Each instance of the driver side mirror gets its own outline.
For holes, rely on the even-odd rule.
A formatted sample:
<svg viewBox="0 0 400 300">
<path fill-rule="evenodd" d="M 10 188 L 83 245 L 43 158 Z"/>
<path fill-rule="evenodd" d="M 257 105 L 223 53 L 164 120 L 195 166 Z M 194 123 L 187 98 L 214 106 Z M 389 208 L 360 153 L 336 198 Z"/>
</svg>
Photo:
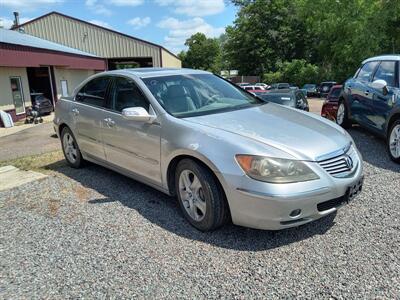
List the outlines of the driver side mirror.
<svg viewBox="0 0 400 300">
<path fill-rule="evenodd" d="M 147 110 L 142 107 L 130 107 L 122 110 L 122 115 L 125 119 L 135 121 L 141 122 L 150 123 L 155 120 L 156 116 L 154 115 L 150 115 L 147 111 Z"/>
<path fill-rule="evenodd" d="M 378 79 L 380 80 L 376 80 L 371 83 L 371 87 L 378 90 L 381 90 L 384 95 L 387 95 L 388 92 L 387 83 L 385 80 Z"/>
</svg>

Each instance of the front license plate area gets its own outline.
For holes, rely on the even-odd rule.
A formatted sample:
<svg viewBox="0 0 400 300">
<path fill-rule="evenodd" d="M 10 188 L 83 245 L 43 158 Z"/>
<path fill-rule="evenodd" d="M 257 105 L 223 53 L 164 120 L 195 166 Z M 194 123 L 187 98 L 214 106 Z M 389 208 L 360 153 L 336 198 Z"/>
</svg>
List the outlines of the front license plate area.
<svg viewBox="0 0 400 300">
<path fill-rule="evenodd" d="M 347 198 L 347 202 L 349 202 L 353 200 L 362 190 L 363 183 L 363 179 L 362 177 L 359 181 L 351 186 L 348 187 L 346 195 L 347 195 L 346 200 Z"/>
</svg>

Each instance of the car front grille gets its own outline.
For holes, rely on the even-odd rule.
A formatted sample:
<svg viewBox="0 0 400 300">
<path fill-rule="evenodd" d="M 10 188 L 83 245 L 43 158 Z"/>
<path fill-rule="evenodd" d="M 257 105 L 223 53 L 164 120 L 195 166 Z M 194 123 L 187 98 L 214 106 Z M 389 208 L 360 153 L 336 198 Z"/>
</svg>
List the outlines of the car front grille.
<svg viewBox="0 0 400 300">
<path fill-rule="evenodd" d="M 335 177 L 345 177 L 350 174 L 354 171 L 358 164 L 358 157 L 354 146 L 350 145 L 347 149 L 348 150 L 344 149 L 342 154 L 327 158 L 318 161 L 319 165 L 327 172 L 331 175 Z"/>
</svg>

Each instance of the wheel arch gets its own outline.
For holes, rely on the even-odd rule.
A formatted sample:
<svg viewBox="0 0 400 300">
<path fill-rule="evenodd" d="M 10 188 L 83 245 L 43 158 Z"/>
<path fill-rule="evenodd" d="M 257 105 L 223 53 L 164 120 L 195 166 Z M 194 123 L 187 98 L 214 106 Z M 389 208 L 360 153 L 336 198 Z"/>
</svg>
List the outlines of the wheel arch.
<svg viewBox="0 0 400 300">
<path fill-rule="evenodd" d="M 61 138 L 61 134 L 63 129 L 66 127 L 70 129 L 72 131 L 70 127 L 65 123 L 61 123 L 58 127 L 58 131 L 57 133 L 60 138 Z"/>
<path fill-rule="evenodd" d="M 397 120 L 400 120 L 400 110 L 397 111 L 391 115 L 387 123 L 386 130 L 386 137 L 388 137 L 390 133 L 391 132 L 389 132 L 391 128 L 393 123 Z"/>
<path fill-rule="evenodd" d="M 175 171 L 178 164 L 181 160 L 186 159 L 190 159 L 198 163 L 208 169 L 213 175 L 217 180 L 224 192 L 226 194 L 222 184 L 219 178 L 216 173 L 219 173 L 217 167 L 211 162 L 207 159 L 201 155 L 196 153 L 191 153 L 183 152 L 177 154 L 170 159 L 168 165 L 166 169 L 166 181 L 169 191 L 171 195 L 175 195 Z"/>
<path fill-rule="evenodd" d="M 348 98 L 348 94 L 347 96 L 345 92 L 343 89 L 339 97 L 338 104 L 339 105 L 342 101 L 345 106 L 347 112 L 347 116 L 350 120 L 352 116 L 352 115 L 351 111 L 349 107 Z"/>
</svg>

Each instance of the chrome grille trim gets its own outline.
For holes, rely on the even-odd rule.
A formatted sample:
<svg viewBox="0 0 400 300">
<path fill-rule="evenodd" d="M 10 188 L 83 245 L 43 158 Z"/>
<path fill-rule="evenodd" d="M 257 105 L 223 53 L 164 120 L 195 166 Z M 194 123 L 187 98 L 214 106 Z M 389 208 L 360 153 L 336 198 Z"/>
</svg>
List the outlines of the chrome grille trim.
<svg viewBox="0 0 400 300">
<path fill-rule="evenodd" d="M 350 175 L 357 168 L 359 161 L 356 151 L 353 145 L 350 144 L 349 147 L 345 147 L 345 148 L 338 151 L 332 152 L 330 158 L 327 154 L 322 157 L 324 158 L 317 161 L 320 166 L 328 173 L 334 177 L 346 177 Z M 352 165 L 348 165 L 348 161 L 349 157 L 351 159 Z"/>
</svg>

